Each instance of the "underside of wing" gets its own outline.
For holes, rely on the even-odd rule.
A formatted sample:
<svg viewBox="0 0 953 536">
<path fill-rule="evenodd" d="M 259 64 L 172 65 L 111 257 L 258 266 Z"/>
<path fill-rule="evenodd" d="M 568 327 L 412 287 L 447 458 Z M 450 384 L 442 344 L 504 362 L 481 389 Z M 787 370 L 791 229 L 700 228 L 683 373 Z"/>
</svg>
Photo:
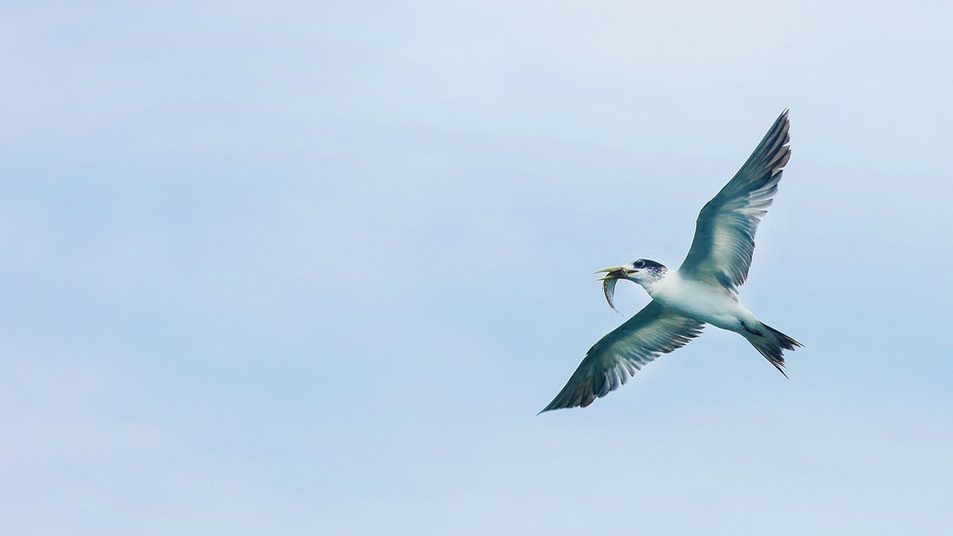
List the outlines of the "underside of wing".
<svg viewBox="0 0 953 536">
<path fill-rule="evenodd" d="M 589 405 L 598 397 L 602 397 L 626 382 L 635 372 L 658 356 L 672 351 L 683 346 L 702 332 L 704 324 L 653 301 L 626 322 L 605 336 L 592 347 L 565 386 L 549 405 L 540 412 Z"/>
<path fill-rule="evenodd" d="M 782 170 L 790 158 L 788 113 L 786 109 L 778 118 L 755 150 L 737 173 L 721 191 L 703 207 L 698 217 L 693 241 L 689 252 L 679 271 L 686 276 L 716 284 L 733 291 L 746 280 L 755 245 L 754 239 L 758 225 L 772 202 L 782 174 Z"/>
</svg>

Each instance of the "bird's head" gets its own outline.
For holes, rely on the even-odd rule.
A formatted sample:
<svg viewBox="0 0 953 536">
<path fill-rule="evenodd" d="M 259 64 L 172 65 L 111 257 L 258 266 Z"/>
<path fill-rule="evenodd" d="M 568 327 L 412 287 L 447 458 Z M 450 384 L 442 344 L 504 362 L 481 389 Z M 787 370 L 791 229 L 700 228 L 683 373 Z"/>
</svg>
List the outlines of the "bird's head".
<svg viewBox="0 0 953 536">
<path fill-rule="evenodd" d="M 667 270 L 665 266 L 657 262 L 646 259 L 639 259 L 622 266 L 604 269 L 596 272 L 606 274 L 601 280 L 627 279 L 643 286 L 644 287 L 659 280 Z"/>
<path fill-rule="evenodd" d="M 598 274 L 603 273 L 607 274 L 598 280 L 603 281 L 603 287 L 606 298 L 611 308 L 616 310 L 613 303 L 614 290 L 617 282 L 624 279 L 637 283 L 647 290 L 652 284 L 661 279 L 667 270 L 665 266 L 657 262 L 646 259 L 639 259 L 622 266 L 603 269 L 596 272 Z"/>
</svg>

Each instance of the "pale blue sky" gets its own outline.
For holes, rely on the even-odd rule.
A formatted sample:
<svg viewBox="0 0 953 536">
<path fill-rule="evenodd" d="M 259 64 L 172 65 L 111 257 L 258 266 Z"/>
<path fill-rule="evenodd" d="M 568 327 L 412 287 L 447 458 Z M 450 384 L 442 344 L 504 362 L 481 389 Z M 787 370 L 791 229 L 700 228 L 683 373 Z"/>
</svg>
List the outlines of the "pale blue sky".
<svg viewBox="0 0 953 536">
<path fill-rule="evenodd" d="M 0 9 L 0 163 L 0 533 L 23 535 L 240 535 L 731 534 L 945 534 L 953 524 L 953 366 L 949 349 L 953 218 L 948 158 L 953 89 L 951 9 L 938 2 L 517 2 L 464 0 L 459 2 L 161 2 L 153 7 L 102 2 L 6 2 Z M 593 270 L 643 257 L 677 266 L 688 249 L 697 212 L 738 168 L 782 109 L 791 108 L 793 157 L 760 234 L 744 302 L 767 323 L 807 344 L 789 358 L 787 381 L 738 336 L 709 328 L 701 338 L 645 368 L 625 387 L 587 408 L 535 415 L 557 393 L 591 344 L 623 320 L 606 306 Z M 641 289 L 620 284 L 616 304 L 629 315 L 648 301 Z"/>
</svg>

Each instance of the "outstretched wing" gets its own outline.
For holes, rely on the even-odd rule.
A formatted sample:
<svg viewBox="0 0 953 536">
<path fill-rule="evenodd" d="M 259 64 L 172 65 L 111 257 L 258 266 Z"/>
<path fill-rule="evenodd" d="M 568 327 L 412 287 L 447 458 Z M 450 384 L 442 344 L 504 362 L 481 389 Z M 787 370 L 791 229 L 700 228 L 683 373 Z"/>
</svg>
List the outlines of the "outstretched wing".
<svg viewBox="0 0 953 536">
<path fill-rule="evenodd" d="M 565 386 L 549 405 L 540 412 L 558 409 L 589 405 L 598 397 L 602 397 L 626 382 L 635 372 L 661 354 L 668 353 L 683 346 L 702 332 L 705 324 L 652 301 L 633 317 L 598 341 L 589 351 Z"/>
<path fill-rule="evenodd" d="M 755 244 L 754 239 L 757 227 L 773 200 L 784 167 L 790 158 L 788 110 L 784 110 L 755 150 L 737 173 L 720 192 L 703 207 L 697 219 L 695 232 L 690 251 L 678 271 L 685 276 L 719 285 L 730 291 L 735 291 L 746 280 Z"/>
</svg>

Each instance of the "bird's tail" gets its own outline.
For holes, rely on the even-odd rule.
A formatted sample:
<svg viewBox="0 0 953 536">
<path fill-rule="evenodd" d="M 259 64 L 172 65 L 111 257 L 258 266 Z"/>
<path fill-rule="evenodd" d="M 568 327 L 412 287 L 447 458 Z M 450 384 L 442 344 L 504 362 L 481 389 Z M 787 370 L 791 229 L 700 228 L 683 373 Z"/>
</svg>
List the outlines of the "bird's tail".
<svg viewBox="0 0 953 536">
<path fill-rule="evenodd" d="M 787 377 L 783 369 L 784 365 L 783 351 L 786 350 L 794 351 L 797 347 L 803 347 L 803 345 L 792 338 L 762 323 L 759 329 L 749 331 L 743 334 L 750 343 L 776 368 L 786 377 Z"/>
</svg>

